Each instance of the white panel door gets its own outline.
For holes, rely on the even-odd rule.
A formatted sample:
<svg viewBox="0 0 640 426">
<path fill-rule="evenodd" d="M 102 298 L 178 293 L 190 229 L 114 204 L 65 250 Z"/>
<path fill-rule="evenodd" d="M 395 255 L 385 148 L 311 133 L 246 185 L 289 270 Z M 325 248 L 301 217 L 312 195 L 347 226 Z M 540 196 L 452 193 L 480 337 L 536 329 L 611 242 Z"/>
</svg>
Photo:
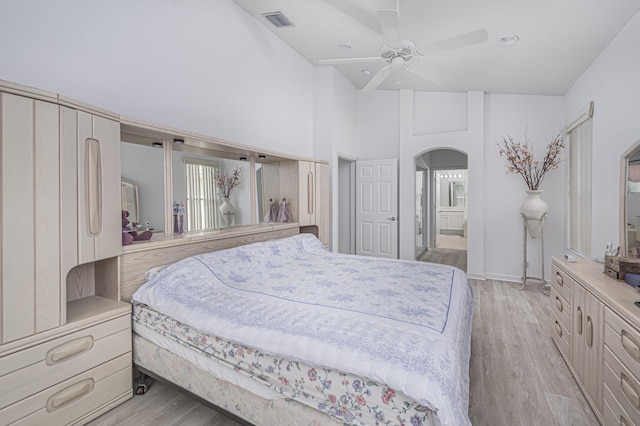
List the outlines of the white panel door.
<svg viewBox="0 0 640 426">
<path fill-rule="evenodd" d="M 397 219 L 398 189 L 397 159 L 356 161 L 356 254 L 380 257 L 393 258 L 398 258 L 398 223 Z"/>
</svg>

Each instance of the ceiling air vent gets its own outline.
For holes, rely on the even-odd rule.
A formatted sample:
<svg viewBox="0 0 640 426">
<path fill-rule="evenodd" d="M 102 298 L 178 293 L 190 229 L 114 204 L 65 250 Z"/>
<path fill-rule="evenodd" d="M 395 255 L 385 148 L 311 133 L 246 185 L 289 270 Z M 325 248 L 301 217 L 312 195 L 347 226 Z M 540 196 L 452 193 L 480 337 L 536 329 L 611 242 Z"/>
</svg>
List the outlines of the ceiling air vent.
<svg viewBox="0 0 640 426">
<path fill-rule="evenodd" d="M 262 15 L 269 21 L 277 28 L 287 27 L 291 27 L 295 26 L 281 11 L 265 13 Z"/>
</svg>

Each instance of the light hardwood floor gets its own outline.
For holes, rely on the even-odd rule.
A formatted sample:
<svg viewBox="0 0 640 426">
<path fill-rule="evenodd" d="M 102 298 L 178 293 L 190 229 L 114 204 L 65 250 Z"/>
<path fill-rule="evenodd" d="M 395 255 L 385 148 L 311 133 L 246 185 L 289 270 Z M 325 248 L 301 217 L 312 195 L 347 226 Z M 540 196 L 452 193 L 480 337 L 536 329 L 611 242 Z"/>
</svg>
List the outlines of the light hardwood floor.
<svg viewBox="0 0 640 426">
<path fill-rule="evenodd" d="M 470 369 L 470 419 L 474 426 L 551 425 L 562 426 L 566 425 L 595 426 L 598 422 L 551 339 L 549 332 L 549 292 L 536 285 L 530 285 L 521 292 L 519 284 L 491 280 L 483 281 L 471 280 L 475 298 Z M 155 382 L 145 396 L 137 396 L 89 424 L 95 426 L 119 425 L 128 426 L 152 425 L 156 426 L 191 425 L 234 426 L 238 424 L 161 383 Z"/>
</svg>

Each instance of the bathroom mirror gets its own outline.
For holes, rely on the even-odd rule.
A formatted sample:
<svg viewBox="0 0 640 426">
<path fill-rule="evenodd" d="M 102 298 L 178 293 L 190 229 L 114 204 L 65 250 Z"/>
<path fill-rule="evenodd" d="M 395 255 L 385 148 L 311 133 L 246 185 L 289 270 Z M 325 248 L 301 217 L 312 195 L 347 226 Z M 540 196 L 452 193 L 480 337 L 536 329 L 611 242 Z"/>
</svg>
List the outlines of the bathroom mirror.
<svg viewBox="0 0 640 426">
<path fill-rule="evenodd" d="M 466 170 L 442 170 L 437 172 L 436 177 L 436 190 L 439 195 L 439 206 L 455 209 L 464 209 L 466 202 L 466 190 L 465 186 L 466 180 Z"/>
<path fill-rule="evenodd" d="M 123 210 L 128 210 L 130 222 L 140 223 L 144 229 L 149 221 L 149 227 L 159 233 L 164 229 L 164 156 L 162 148 L 153 147 L 150 140 L 141 143 L 121 142 L 121 181 L 135 183 L 137 195 L 137 213 L 134 215 L 129 206 L 125 209 L 123 204 Z M 137 216 L 134 221 L 133 216 Z"/>
<path fill-rule="evenodd" d="M 195 146 L 185 145 L 173 145 L 172 158 L 173 201 L 174 208 L 173 233 L 192 232 L 223 228 L 230 226 L 251 225 L 251 212 L 250 163 L 244 160 L 222 157 L 219 153 Z M 223 173 L 225 177 L 230 178 L 236 169 L 240 170 L 238 185 L 231 190 L 228 200 L 223 200 L 223 195 L 216 183 L 216 171 Z M 179 213 L 184 213 L 181 221 Z"/>
<path fill-rule="evenodd" d="M 639 141 L 623 154 L 621 162 L 621 183 L 620 234 L 621 255 L 628 257 L 638 257 L 638 249 L 640 246 L 640 217 L 640 141 Z"/>
</svg>

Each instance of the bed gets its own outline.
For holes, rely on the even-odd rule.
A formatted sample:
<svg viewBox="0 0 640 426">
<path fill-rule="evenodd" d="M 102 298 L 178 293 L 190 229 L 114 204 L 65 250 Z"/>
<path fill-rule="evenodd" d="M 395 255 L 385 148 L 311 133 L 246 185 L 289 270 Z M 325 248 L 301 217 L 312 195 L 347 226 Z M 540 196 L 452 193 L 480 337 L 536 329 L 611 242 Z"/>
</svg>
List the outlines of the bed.
<svg viewBox="0 0 640 426">
<path fill-rule="evenodd" d="M 252 424 L 445 425 L 468 425 L 470 336 L 473 301 L 471 288 L 465 274 L 454 267 L 411 261 L 381 259 L 337 254 L 327 251 L 319 240 L 309 233 L 257 243 L 189 257 L 171 265 L 149 271 L 146 283 L 133 294 L 134 365 L 176 384 Z"/>
</svg>

